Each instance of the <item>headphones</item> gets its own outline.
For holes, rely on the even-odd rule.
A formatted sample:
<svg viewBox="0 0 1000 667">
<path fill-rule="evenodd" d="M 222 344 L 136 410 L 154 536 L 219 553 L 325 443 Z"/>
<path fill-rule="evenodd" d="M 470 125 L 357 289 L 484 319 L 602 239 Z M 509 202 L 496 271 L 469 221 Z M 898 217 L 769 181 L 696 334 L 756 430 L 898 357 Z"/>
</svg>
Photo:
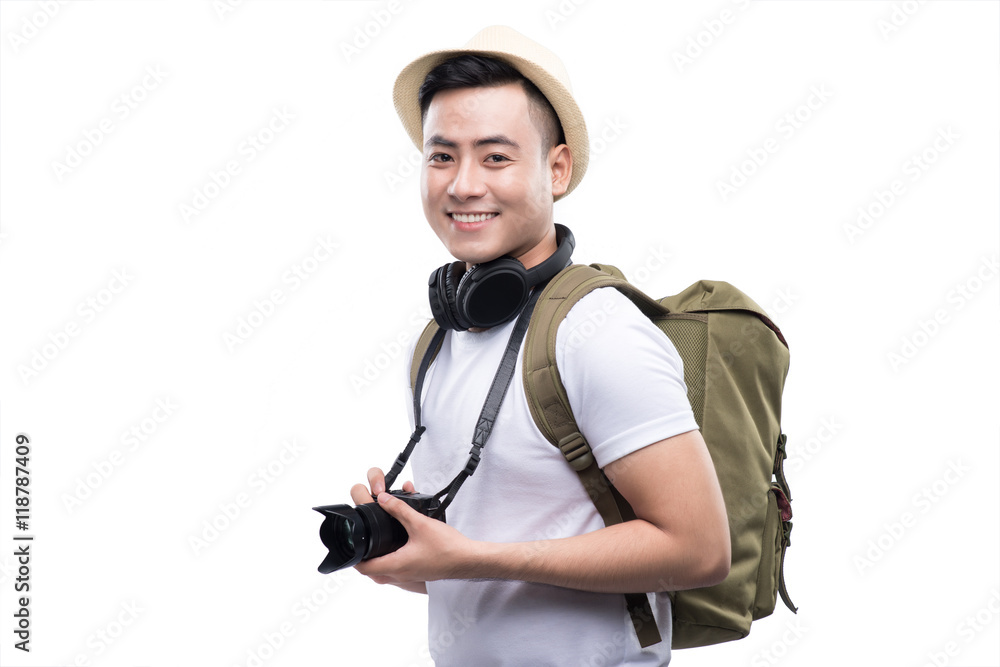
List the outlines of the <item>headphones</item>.
<svg viewBox="0 0 1000 667">
<path fill-rule="evenodd" d="M 576 242 L 571 231 L 563 225 L 556 224 L 558 248 L 552 255 L 540 264 L 527 270 L 519 261 L 507 255 L 475 266 L 467 270 L 465 262 L 457 261 L 443 266 L 431 273 L 428 284 L 430 305 L 434 318 L 442 328 L 463 331 L 472 328 L 490 328 L 507 322 L 517 316 L 528 299 L 531 288 L 550 279 L 568 265 Z"/>
</svg>

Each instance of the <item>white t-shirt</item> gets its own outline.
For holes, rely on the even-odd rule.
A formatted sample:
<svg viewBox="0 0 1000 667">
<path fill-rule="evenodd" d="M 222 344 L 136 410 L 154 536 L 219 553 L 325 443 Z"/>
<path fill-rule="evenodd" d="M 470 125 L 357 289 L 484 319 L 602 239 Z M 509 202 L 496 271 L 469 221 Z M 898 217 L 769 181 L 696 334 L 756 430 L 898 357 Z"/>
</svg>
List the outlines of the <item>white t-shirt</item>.
<svg viewBox="0 0 1000 667">
<path fill-rule="evenodd" d="M 629 664 L 666 665 L 670 654 L 670 603 L 667 594 L 649 594 L 663 642 L 641 650 L 621 594 L 602 594 L 518 581 L 496 580 L 446 580 L 427 583 L 429 610 L 429 650 L 437 666 L 532 665 L 584 666 Z M 598 289 L 581 300 L 561 323 L 557 336 L 557 364 L 577 422 L 601 467 L 654 442 L 697 428 L 683 380 L 682 362 L 672 343 L 629 301 L 613 288 Z M 546 440 L 533 422 L 524 392 L 519 353 L 515 373 L 476 472 L 464 484 L 447 511 L 447 522 L 471 539 L 495 542 L 520 542 L 574 536 L 602 528 L 604 524 L 577 475 L 557 448 Z M 417 491 L 434 494 L 446 486 L 466 464 L 478 416 L 514 325 L 514 321 L 484 332 L 449 332 L 424 382 L 421 421 L 427 429 L 410 460 Z"/>
</svg>

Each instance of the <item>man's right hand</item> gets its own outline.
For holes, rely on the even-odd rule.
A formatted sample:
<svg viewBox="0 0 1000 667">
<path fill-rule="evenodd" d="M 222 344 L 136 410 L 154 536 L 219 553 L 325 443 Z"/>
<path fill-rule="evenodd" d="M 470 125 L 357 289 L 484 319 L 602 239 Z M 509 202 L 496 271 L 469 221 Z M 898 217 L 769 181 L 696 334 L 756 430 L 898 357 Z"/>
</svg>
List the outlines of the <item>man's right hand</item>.
<svg viewBox="0 0 1000 667">
<path fill-rule="evenodd" d="M 386 491 L 383 471 L 379 468 L 371 468 L 367 474 L 369 486 L 367 488 L 362 484 L 354 485 L 351 490 L 351 495 L 353 502 L 357 505 L 370 503 L 374 502 L 380 492 Z M 415 492 L 413 482 L 408 481 L 403 483 L 402 490 L 408 492 Z"/>
<path fill-rule="evenodd" d="M 369 487 L 362 484 L 354 485 L 351 490 L 352 501 L 357 505 L 375 502 L 375 496 L 385 491 L 384 472 L 379 468 L 371 468 L 367 473 Z M 427 594 L 426 585 L 422 582 L 411 582 L 404 584 L 393 584 L 398 587 L 411 592 Z M 413 483 L 408 481 L 403 483 L 402 490 L 411 493 L 415 491 Z"/>
</svg>

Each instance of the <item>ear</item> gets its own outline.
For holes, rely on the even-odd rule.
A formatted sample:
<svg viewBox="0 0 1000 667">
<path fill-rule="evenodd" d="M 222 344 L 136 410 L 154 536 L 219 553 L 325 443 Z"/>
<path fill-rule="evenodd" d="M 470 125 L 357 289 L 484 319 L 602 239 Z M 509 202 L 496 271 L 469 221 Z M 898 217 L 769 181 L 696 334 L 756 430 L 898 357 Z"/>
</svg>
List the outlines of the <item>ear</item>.
<svg viewBox="0 0 1000 667">
<path fill-rule="evenodd" d="M 569 183 L 572 175 L 572 155 L 569 146 L 565 144 L 561 144 L 550 149 L 548 156 L 548 164 L 552 179 L 552 193 L 554 197 L 564 194 L 568 188 Z"/>
</svg>

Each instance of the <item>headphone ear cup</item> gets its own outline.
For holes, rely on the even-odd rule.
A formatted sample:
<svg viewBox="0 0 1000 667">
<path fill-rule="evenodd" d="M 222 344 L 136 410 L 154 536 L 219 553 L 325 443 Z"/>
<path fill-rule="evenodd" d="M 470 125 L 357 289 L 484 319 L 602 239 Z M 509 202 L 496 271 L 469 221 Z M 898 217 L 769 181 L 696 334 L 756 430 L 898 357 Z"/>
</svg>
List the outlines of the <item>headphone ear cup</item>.
<svg viewBox="0 0 1000 667">
<path fill-rule="evenodd" d="M 431 274 L 429 281 L 429 301 L 434 318 L 442 328 L 454 330 L 464 330 L 470 327 L 465 326 L 456 309 L 456 296 L 460 280 L 465 272 L 465 264 L 461 262 L 454 262 L 443 266 Z"/>
<path fill-rule="evenodd" d="M 502 257 L 473 267 L 463 275 L 457 287 L 454 305 L 456 317 L 471 327 L 490 328 L 510 321 L 520 310 L 527 299 L 530 288 L 526 281 L 526 272 L 521 263 L 510 257 Z"/>
<path fill-rule="evenodd" d="M 488 267 L 490 263 L 480 264 L 474 265 L 463 273 L 460 277 L 455 288 L 452 303 L 455 307 L 456 313 L 466 313 L 468 308 L 464 308 L 463 300 L 467 301 L 467 293 L 469 286 L 479 280 L 479 276 L 483 271 L 484 266 Z"/>
</svg>

